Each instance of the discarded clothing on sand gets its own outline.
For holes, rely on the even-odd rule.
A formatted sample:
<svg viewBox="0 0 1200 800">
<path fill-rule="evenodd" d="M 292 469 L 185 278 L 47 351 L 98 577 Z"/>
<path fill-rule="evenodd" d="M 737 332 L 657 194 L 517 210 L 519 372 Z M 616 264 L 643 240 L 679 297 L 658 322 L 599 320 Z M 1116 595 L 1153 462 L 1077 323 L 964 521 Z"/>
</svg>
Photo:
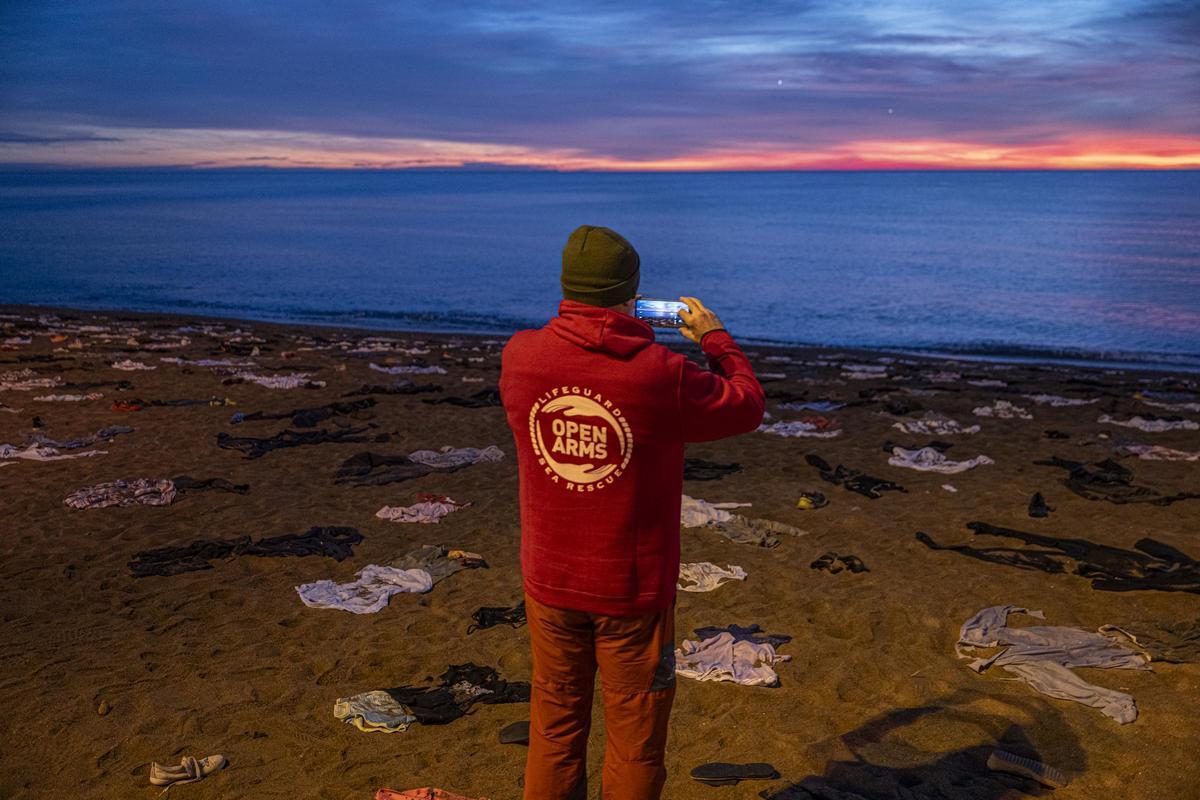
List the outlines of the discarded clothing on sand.
<svg viewBox="0 0 1200 800">
<path fill-rule="evenodd" d="M 304 388 L 320 388 L 326 385 L 326 381 L 315 381 L 311 379 L 311 373 L 298 372 L 286 375 L 264 375 L 248 372 L 237 372 L 232 376 L 232 381 L 251 382 L 272 389 L 278 390 Z"/>
<path fill-rule="evenodd" d="M 426 399 L 421 401 L 425 404 L 447 404 L 467 408 L 479 408 L 501 406 L 501 400 L 497 389 L 484 389 L 467 397 L 445 396 L 434 399 Z"/>
<path fill-rule="evenodd" d="M 254 541 L 248 536 L 225 539 L 201 539 L 184 546 L 159 548 L 138 552 L 128 564 L 132 577 L 165 576 L 213 568 L 209 561 L 243 555 L 260 557 L 305 556 L 325 556 L 341 561 L 353 554 L 353 546 L 364 539 L 356 529 L 348 527 L 314 527 L 303 534 L 287 534 Z"/>
<path fill-rule="evenodd" d="M 387 788 L 382 788 L 377 791 L 374 800 L 477 800 L 437 788 L 429 787 L 405 790 L 395 790 Z M 485 800 L 483 797 L 478 800 Z"/>
<path fill-rule="evenodd" d="M 1146 655 L 1150 660 L 1171 663 L 1200 663 L 1200 616 L 1192 619 L 1177 622 L 1141 621 L 1101 626 L 1098 631 Z"/>
<path fill-rule="evenodd" d="M 1101 414 L 1096 421 L 1100 423 L 1134 428 L 1147 432 L 1157 433 L 1178 430 L 1200 430 L 1200 423 L 1180 418 L 1167 418 L 1136 415 L 1126 420 L 1120 420 L 1107 414 Z"/>
<path fill-rule="evenodd" d="M 1100 398 L 1086 399 L 1072 398 L 1068 398 L 1052 394 L 1023 394 L 1023 398 L 1030 400 L 1039 405 L 1049 405 L 1053 407 L 1069 407 L 1093 404 L 1099 402 Z"/>
<path fill-rule="evenodd" d="M 394 366 L 384 366 L 374 363 L 370 363 L 369 367 L 373 370 L 387 374 L 447 374 L 447 370 L 439 366 L 424 366 L 416 365 Z"/>
<path fill-rule="evenodd" d="M 892 449 L 892 455 L 888 461 L 890 465 L 922 471 L 934 472 L 944 474 L 954 474 L 966 471 L 982 465 L 995 464 L 993 460 L 984 454 L 965 461 L 954 461 L 949 459 L 941 452 L 931 447 L 927 447 L 916 450 L 910 450 L 897 446 Z"/>
<path fill-rule="evenodd" d="M 970 522 L 966 526 L 976 534 L 1015 539 L 1033 547 L 1029 548 L 994 547 L 977 548 L 969 545 L 939 545 L 925 532 L 918 532 L 915 537 L 931 549 L 956 552 L 985 562 L 1055 574 L 1074 574 L 1091 580 L 1092 589 L 1108 591 L 1153 590 L 1200 593 L 1200 563 L 1184 553 L 1157 540 L 1144 538 L 1135 543 L 1133 550 L 1098 544 L 1082 539 L 1062 538 L 999 527 L 980 522 Z"/>
<path fill-rule="evenodd" d="M 823 417 L 808 417 L 800 420 L 759 425 L 758 432 L 766 433 L 784 437 L 831 438 L 841 435 L 842 431 L 838 423 Z"/>
<path fill-rule="evenodd" d="M 469 466 L 465 464 L 452 467 L 438 469 L 413 461 L 406 455 L 387 456 L 369 452 L 362 452 L 344 461 L 335 474 L 335 482 L 361 486 L 383 485 L 412 479 L 436 472 L 448 472 Z"/>
<path fill-rule="evenodd" d="M 475 703 L 494 704 L 529 703 L 531 685 L 527 682 L 512 682 L 502 679 L 495 669 L 467 663 L 451 666 L 440 676 L 439 683 L 432 687 L 402 686 L 383 690 L 422 725 L 447 724 L 465 715 Z"/>
<path fill-rule="evenodd" d="M 424 450 L 415 451 L 407 455 L 411 461 L 436 469 L 450 469 L 485 462 L 503 461 L 504 453 L 499 448 L 493 445 L 481 449 L 472 447 L 456 448 L 449 446 L 444 446 L 440 451 Z"/>
<path fill-rule="evenodd" d="M 755 640 L 751 637 L 740 638 L 728 631 L 722 631 L 706 638 L 697 630 L 696 635 L 702 637 L 698 642 L 686 638 L 675 652 L 675 668 L 676 674 L 702 681 L 728 681 L 749 686 L 776 686 L 779 682 L 779 676 L 772 667 L 781 662 L 790 660 L 790 656 L 777 654 L 775 645 L 769 642 Z"/>
<path fill-rule="evenodd" d="M 1180 492 L 1173 495 L 1163 495 L 1153 489 L 1133 484 L 1133 472 L 1111 459 L 1089 465 L 1056 457 L 1035 461 L 1035 465 L 1052 466 L 1068 470 L 1068 475 L 1061 483 L 1076 494 L 1089 500 L 1110 502 L 1115 504 L 1142 503 L 1166 506 L 1178 501 L 1200 498 L 1200 493 L 1190 492 Z"/>
<path fill-rule="evenodd" d="M 129 359 L 112 362 L 111 367 L 115 369 L 126 371 L 138 371 L 155 370 L 157 366 L 134 361 Z"/>
<path fill-rule="evenodd" d="M 135 430 L 131 427 L 125 426 L 108 426 L 92 434 L 80 438 L 62 441 L 54 440 L 41 433 L 30 434 L 27 438 L 31 443 L 63 450 L 72 450 L 91 446 L 101 442 L 110 442 L 119 435 L 131 433 Z"/>
<path fill-rule="evenodd" d="M 974 659 L 968 666 L 976 672 L 982 672 L 992 666 L 1000 666 L 1043 694 L 1060 699 L 1070 700 L 1100 709 L 1104 714 L 1122 724 L 1133 722 L 1137 716 L 1137 708 L 1131 695 L 1087 683 L 1071 671 L 1072 667 L 1108 669 L 1149 669 L 1148 659 L 1141 654 L 1120 645 L 1103 635 L 1069 627 L 1036 626 L 1016 628 L 1007 627 L 1008 614 L 1022 612 L 1043 620 L 1043 613 L 1009 605 L 984 608 L 962 626 L 957 646 L 959 657 L 972 657 L 962 649 L 1002 647 L 1000 651 L 988 657 Z"/>
<path fill-rule="evenodd" d="M 461 503 L 446 496 L 431 494 L 420 494 L 413 505 L 402 507 L 385 506 L 376 512 L 376 517 L 393 522 L 416 523 L 439 523 L 442 518 L 455 511 L 470 505 L 470 503 Z"/>
<path fill-rule="evenodd" d="M 210 478 L 198 479 L 185 475 L 172 477 L 171 481 L 180 495 L 188 491 L 203 491 L 216 490 L 240 494 L 246 494 L 249 490 L 249 484 L 235 484 L 223 478 Z"/>
<path fill-rule="evenodd" d="M 709 592 L 731 581 L 744 581 L 748 575 L 742 567 L 735 565 L 728 565 L 726 569 L 710 562 L 696 562 L 694 563 L 681 563 L 679 572 L 677 588 L 682 591 L 693 592 Z"/>
<path fill-rule="evenodd" d="M 53 394 L 36 396 L 31 399 L 36 402 L 78 402 L 102 399 L 104 395 L 98 392 L 92 392 L 85 394 Z"/>
<path fill-rule="evenodd" d="M 376 613 L 388 604 L 391 597 L 399 593 L 426 593 L 434 587 L 432 577 L 423 569 L 402 569 L 371 564 L 358 571 L 356 581 L 340 584 L 330 580 L 322 580 L 295 587 L 304 605 L 314 608 L 340 609 L 357 614 Z"/>
<path fill-rule="evenodd" d="M 1200 461 L 1200 451 L 1185 451 L 1157 445 L 1150 445 L 1135 443 L 1123 443 L 1118 446 L 1117 451 L 1119 455 L 1134 455 L 1142 460 L 1165 461 Z"/>
<path fill-rule="evenodd" d="M 163 506 L 170 505 L 176 499 L 176 488 L 173 482 L 167 479 L 144 479 L 118 480 L 81 488 L 73 492 L 64 499 L 64 504 L 70 508 L 81 509 L 91 509 L 111 507 L 127 507 L 136 505 Z"/>
<path fill-rule="evenodd" d="M 840 464 L 834 470 L 823 458 L 811 453 L 806 456 L 806 462 L 818 470 L 820 476 L 823 480 L 860 494 L 872 499 L 878 499 L 883 491 L 896 491 L 907 493 L 905 488 L 891 481 L 875 478 Z"/>
<path fill-rule="evenodd" d="M 779 409 L 796 411 L 809 410 L 821 413 L 826 413 L 838 410 L 846 406 L 844 403 L 828 400 L 806 400 L 802 401 L 784 402 L 779 405 Z"/>
<path fill-rule="evenodd" d="M 344 698 L 338 698 L 334 705 L 333 714 L 335 718 L 352 725 L 362 732 L 380 732 L 389 733 L 406 731 L 417 719 L 408 713 L 406 709 L 383 690 L 375 690 Z"/>
<path fill-rule="evenodd" d="M 1015 405 L 1008 401 L 1002 400 L 995 400 L 991 406 L 981 406 L 973 409 L 973 414 L 982 417 L 990 417 L 1002 419 L 1021 419 L 1028 420 L 1034 418 L 1026 409 Z"/>
<path fill-rule="evenodd" d="M 1143 403 L 1150 406 L 1176 412 L 1187 412 L 1200 413 L 1200 402 L 1162 402 L 1149 399 L 1143 393 L 1135 396 Z M 1194 395 L 1187 395 L 1193 398 Z"/>
<path fill-rule="evenodd" d="M 731 513 L 727 509 L 751 505 L 747 503 L 721 503 L 713 504 L 684 495 L 681 499 L 681 527 L 710 529 L 735 542 L 773 548 L 779 544 L 776 534 L 799 536 L 807 535 L 807 531 L 770 520 L 751 518 Z"/>
<path fill-rule="evenodd" d="M 727 475 L 742 471 L 742 466 L 737 463 L 722 464 L 697 458 L 684 458 L 684 479 L 704 481 L 718 480 Z"/>
<path fill-rule="evenodd" d="M 783 634 L 769 634 L 763 631 L 757 623 L 746 626 L 733 624 L 724 626 L 706 626 L 692 630 L 694 634 L 701 639 L 707 639 L 722 633 L 730 633 L 736 641 L 748 641 L 758 644 L 764 643 L 769 644 L 777 648 L 791 641 L 793 637 Z"/>
<path fill-rule="evenodd" d="M 950 417 L 935 411 L 927 411 L 920 418 L 913 420 L 906 420 L 894 423 L 892 427 L 910 434 L 935 435 L 977 434 L 982 428 L 978 425 L 965 427 Z"/>
<path fill-rule="evenodd" d="M 290 411 L 273 413 L 261 412 L 235 414 L 231 422 L 237 424 L 248 421 L 290 419 L 293 426 L 299 428 L 313 428 L 318 423 L 338 415 L 349 415 L 374 407 L 376 403 L 375 399 L 368 398 L 360 400 L 345 402 L 337 402 L 313 408 L 294 409 Z"/>
<path fill-rule="evenodd" d="M 391 566 L 403 569 L 419 569 L 429 574 L 434 584 L 451 575 L 465 569 L 488 568 L 487 562 L 478 554 L 438 545 L 425 545 L 411 551 L 400 558 L 392 562 Z"/>
<path fill-rule="evenodd" d="M 263 438 L 251 437 L 235 437 L 223 432 L 217 433 L 217 444 L 218 448 L 236 450 L 243 453 L 247 459 L 258 459 L 274 450 L 300 446 L 330 443 L 361 443 L 371 441 L 370 437 L 358 435 L 368 430 L 365 426 L 335 431 L 321 429 L 314 431 L 297 431 L 286 429 L 275 436 Z"/>
<path fill-rule="evenodd" d="M 106 454 L 107 451 L 93 450 L 75 453 L 60 453 L 56 448 L 42 445 L 32 444 L 22 448 L 7 444 L 0 444 L 0 460 L 17 459 L 40 461 L 52 461 L 72 459 Z"/>
<path fill-rule="evenodd" d="M 359 389 L 349 392 L 344 396 L 357 396 L 374 394 L 397 395 L 406 395 L 441 391 L 442 387 L 431 384 L 416 384 L 406 379 L 399 379 L 391 385 L 372 385 L 364 384 Z"/>
<path fill-rule="evenodd" d="M 477 630 L 486 629 L 500 625 L 507 625 L 514 628 L 523 626 L 526 622 L 526 613 L 525 602 L 521 601 L 513 607 L 479 607 L 471 616 L 473 623 L 467 627 L 468 636 Z"/>
</svg>

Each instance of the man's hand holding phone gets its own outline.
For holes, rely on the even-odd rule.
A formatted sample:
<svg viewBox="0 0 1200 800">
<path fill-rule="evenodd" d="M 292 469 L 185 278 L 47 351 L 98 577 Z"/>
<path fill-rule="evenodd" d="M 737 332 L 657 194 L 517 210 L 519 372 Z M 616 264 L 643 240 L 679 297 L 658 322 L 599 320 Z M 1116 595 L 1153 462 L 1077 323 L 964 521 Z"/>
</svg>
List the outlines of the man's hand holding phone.
<svg viewBox="0 0 1200 800">
<path fill-rule="evenodd" d="M 724 329 L 720 320 L 713 312 L 705 307 L 696 297 L 679 297 L 680 301 L 686 304 L 686 308 L 678 310 L 678 315 L 683 321 L 684 325 L 678 329 L 682 335 L 694 342 L 699 343 L 704 335 L 712 331 Z"/>
</svg>

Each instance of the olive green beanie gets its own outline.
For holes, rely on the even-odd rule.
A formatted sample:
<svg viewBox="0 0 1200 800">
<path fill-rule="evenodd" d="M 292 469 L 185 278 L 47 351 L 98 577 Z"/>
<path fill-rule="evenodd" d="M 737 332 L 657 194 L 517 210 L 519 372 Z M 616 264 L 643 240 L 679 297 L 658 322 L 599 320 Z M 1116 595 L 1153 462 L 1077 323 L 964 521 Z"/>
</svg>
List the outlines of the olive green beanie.
<svg viewBox="0 0 1200 800">
<path fill-rule="evenodd" d="M 583 225 L 571 233 L 563 249 L 561 284 L 564 298 L 592 305 L 605 307 L 618 305 L 636 297 L 640 277 L 640 258 L 633 246 L 619 234 L 606 227 Z"/>
</svg>

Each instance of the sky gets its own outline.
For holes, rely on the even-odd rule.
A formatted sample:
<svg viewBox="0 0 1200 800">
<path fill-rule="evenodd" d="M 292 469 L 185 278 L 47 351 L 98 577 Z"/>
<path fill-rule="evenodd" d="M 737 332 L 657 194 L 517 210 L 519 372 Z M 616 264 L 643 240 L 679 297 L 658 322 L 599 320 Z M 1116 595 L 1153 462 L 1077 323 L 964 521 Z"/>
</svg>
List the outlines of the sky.
<svg viewBox="0 0 1200 800">
<path fill-rule="evenodd" d="M 340 0 L 0 0 L 0 163 L 23 165 L 637 170 L 1109 168 L 1200 168 L 1200 0 L 883 0 L 682 0 L 655 2 Z"/>
</svg>

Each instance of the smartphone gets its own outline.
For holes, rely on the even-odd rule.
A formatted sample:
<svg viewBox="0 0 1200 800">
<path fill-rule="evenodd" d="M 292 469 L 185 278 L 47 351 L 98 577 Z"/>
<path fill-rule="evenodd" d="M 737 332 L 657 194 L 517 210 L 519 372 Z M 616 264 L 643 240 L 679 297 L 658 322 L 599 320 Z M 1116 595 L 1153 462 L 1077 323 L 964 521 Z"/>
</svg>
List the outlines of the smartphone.
<svg viewBox="0 0 1200 800">
<path fill-rule="evenodd" d="M 679 317 L 678 312 L 688 307 L 682 302 L 674 301 L 637 299 L 635 306 L 635 317 L 654 327 L 678 328 L 684 326 L 683 320 Z"/>
</svg>

